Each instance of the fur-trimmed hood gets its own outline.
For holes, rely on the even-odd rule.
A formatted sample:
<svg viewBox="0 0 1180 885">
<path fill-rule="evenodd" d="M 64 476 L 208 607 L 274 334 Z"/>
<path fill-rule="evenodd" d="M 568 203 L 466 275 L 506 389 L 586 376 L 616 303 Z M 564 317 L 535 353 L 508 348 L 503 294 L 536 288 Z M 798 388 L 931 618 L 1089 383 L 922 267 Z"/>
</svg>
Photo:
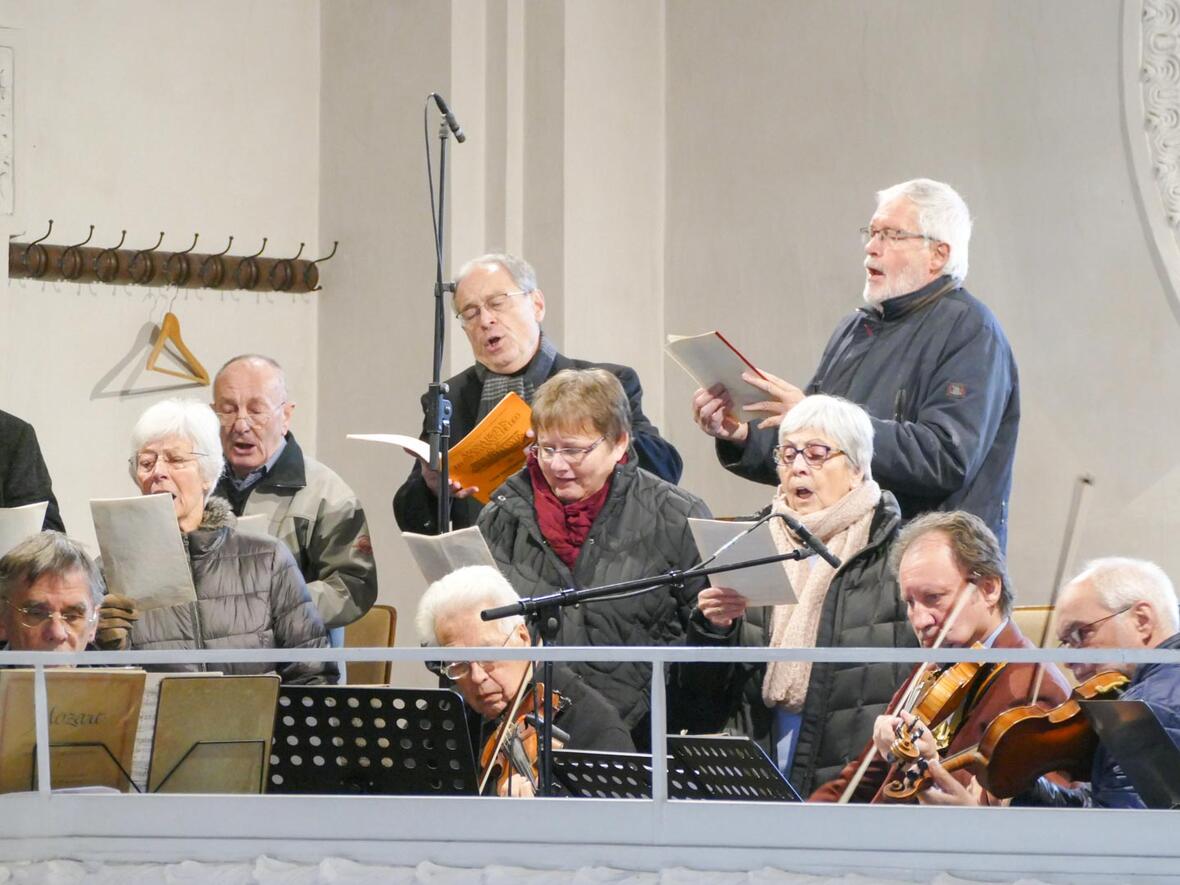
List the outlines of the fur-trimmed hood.
<svg viewBox="0 0 1180 885">
<path fill-rule="evenodd" d="M 237 520 L 228 501 L 222 497 L 211 496 L 206 502 L 201 522 L 197 530 L 214 530 L 224 527 L 235 528 Z"/>
</svg>

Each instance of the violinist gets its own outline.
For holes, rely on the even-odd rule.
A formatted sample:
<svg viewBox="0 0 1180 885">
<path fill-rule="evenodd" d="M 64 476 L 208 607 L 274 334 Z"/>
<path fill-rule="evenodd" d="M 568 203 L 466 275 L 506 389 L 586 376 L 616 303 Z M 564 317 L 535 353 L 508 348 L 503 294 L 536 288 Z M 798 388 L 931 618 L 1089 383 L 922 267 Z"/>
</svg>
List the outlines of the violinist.
<svg viewBox="0 0 1180 885">
<path fill-rule="evenodd" d="M 469 566 L 457 570 L 430 585 L 418 605 L 416 624 L 424 646 L 522 648 L 531 646 L 529 631 L 520 615 L 487 622 L 480 618 L 481 610 L 518 601 L 519 597 L 499 571 L 489 566 Z M 478 751 L 488 743 L 508 715 L 518 697 L 527 698 L 539 671 L 535 675 L 531 661 L 522 661 L 452 662 L 432 668 L 451 681 L 467 703 L 473 742 Z M 635 752 L 630 736 L 613 706 L 567 667 L 558 663 L 554 669 L 554 685 L 549 688 L 560 696 L 559 711 L 553 719 L 555 738 L 564 733 L 563 745 L 568 749 Z M 484 790 L 504 795 L 529 796 L 535 794 L 526 771 L 518 774 L 506 770 L 497 788 Z"/>
<path fill-rule="evenodd" d="M 1013 598 L 998 541 L 980 518 L 962 511 L 929 513 L 908 524 L 897 537 L 890 559 L 910 623 L 922 647 L 1032 648 L 1010 617 Z M 911 687 L 926 680 L 909 678 L 899 687 L 885 714 L 876 719 L 870 744 L 841 773 L 811 794 L 812 801 L 885 801 L 883 787 L 903 773 L 893 757 L 899 736 L 908 738 L 922 756 L 947 756 L 978 743 L 987 725 L 1004 710 L 1029 703 L 1036 672 L 1036 665 L 959 665 L 945 670 L 948 677 L 963 668 L 963 679 L 940 708 L 931 710 L 921 703 L 912 705 L 921 716 L 902 708 Z M 974 803 L 989 804 L 996 802 L 965 770 L 935 780 L 934 786 L 918 794 L 919 801 L 930 804 Z M 1046 709 L 1057 707 L 1069 694 L 1064 679 L 1055 671 L 1045 671 L 1035 702 Z M 938 677 L 936 665 L 919 666 L 919 676 Z M 928 763 L 933 773 L 938 761 Z"/>
<path fill-rule="evenodd" d="M 1074 648 L 1180 649 L 1180 618 L 1176 591 L 1165 572 L 1152 562 L 1125 558 L 1096 559 L 1063 588 L 1056 609 L 1056 632 L 1062 647 Z M 1013 800 L 1013 805 L 1143 808 L 1144 804 L 1119 766 L 1101 746 L 1095 751 L 1090 782 L 1063 789 L 1042 776 L 1029 791 Z M 1175 743 L 1180 744 L 1180 666 L 1155 663 L 1138 665 L 1112 663 L 1107 665 L 1069 664 L 1080 683 L 1103 670 L 1119 670 L 1131 678 L 1121 698 L 1147 702 Z"/>
</svg>

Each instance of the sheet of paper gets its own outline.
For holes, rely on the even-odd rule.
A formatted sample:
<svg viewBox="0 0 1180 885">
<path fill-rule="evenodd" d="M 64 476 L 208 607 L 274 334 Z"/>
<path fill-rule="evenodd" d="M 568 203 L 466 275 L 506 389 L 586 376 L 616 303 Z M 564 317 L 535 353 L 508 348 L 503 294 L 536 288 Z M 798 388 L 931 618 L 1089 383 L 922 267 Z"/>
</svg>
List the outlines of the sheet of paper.
<svg viewBox="0 0 1180 885">
<path fill-rule="evenodd" d="M 477 527 L 473 526 L 439 535 L 424 535 L 412 533 L 403 533 L 403 538 L 428 585 L 463 566 L 484 565 L 498 568 L 484 538 Z"/>
<path fill-rule="evenodd" d="M 171 496 L 166 494 L 127 498 L 91 500 L 91 511 L 102 558 L 103 569 L 109 592 L 134 598 L 142 611 L 196 601 L 196 594 L 188 559 L 183 546 Z"/>
<path fill-rule="evenodd" d="M 429 444 L 422 440 L 412 437 L 399 434 L 379 434 L 348 434 L 347 439 L 376 442 L 397 446 L 406 450 L 425 462 L 429 462 Z"/>
<path fill-rule="evenodd" d="M 767 394 L 742 379 L 742 372 L 761 373 L 718 332 L 713 331 L 693 336 L 683 336 L 669 335 L 664 351 L 704 389 L 717 384 L 725 385 L 738 408 L 766 400 Z"/>
<path fill-rule="evenodd" d="M 531 425 L 531 408 L 516 392 L 509 392 L 480 423 L 450 450 L 450 472 L 452 477 L 464 487 L 475 486 L 480 490 L 472 496 L 487 505 L 493 492 L 506 480 L 524 466 L 526 459 L 524 449 L 531 443 L 527 434 Z"/>
<path fill-rule="evenodd" d="M 142 791 L 146 789 L 156 720 L 156 714 L 161 680 L 165 678 L 180 678 L 196 676 L 204 677 L 222 675 L 215 672 L 147 672 L 145 681 L 138 724 L 134 744 L 130 773 L 133 781 Z"/>
<path fill-rule="evenodd" d="M 781 563 L 771 563 L 750 568 L 725 572 L 710 576 L 711 585 L 732 588 L 747 598 L 750 605 L 769 605 L 794 604 L 797 600 Z M 689 524 L 702 559 L 706 559 L 756 523 L 689 518 Z M 763 524 L 722 551 L 708 566 L 713 567 L 779 554 L 767 524 Z"/>
<path fill-rule="evenodd" d="M 269 537 L 269 516 L 263 512 L 258 514 L 245 515 L 237 517 L 235 529 L 240 533 Z"/>
<path fill-rule="evenodd" d="M 3 556 L 24 540 L 41 531 L 47 507 L 47 502 L 39 502 L 12 508 L 0 508 L 0 556 Z"/>
</svg>

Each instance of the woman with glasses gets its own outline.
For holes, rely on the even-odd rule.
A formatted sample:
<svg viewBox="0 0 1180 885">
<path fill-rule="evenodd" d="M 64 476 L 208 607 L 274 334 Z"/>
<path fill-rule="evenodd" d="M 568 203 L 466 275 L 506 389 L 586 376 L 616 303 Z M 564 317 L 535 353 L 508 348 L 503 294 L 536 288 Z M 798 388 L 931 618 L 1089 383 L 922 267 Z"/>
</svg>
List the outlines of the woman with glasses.
<svg viewBox="0 0 1180 885">
<path fill-rule="evenodd" d="M 798 603 L 748 611 L 745 598 L 726 588 L 702 590 L 698 602 L 700 614 L 714 632 L 692 630 L 691 641 L 697 644 L 787 647 L 888 647 L 917 645 L 886 560 L 901 523 L 897 501 L 872 479 L 873 427 L 867 412 L 849 401 L 825 395 L 812 395 L 790 410 L 781 424 L 775 456 L 780 483 L 765 514 L 791 515 L 819 538 L 842 563 L 837 571 L 817 556 L 782 563 Z M 713 728 L 728 727 L 769 743 L 772 756 L 802 795 L 835 776 L 846 762 L 858 754 L 871 735 L 873 724 L 909 668 L 902 664 L 777 662 L 766 665 L 712 665 L 689 668 L 699 697 L 718 703 Z M 771 517 L 769 527 L 779 551 L 784 553 L 804 546 L 781 519 Z"/>
<path fill-rule="evenodd" d="M 144 412 L 132 431 L 130 473 L 142 494 L 169 494 L 192 571 L 197 598 L 195 602 L 143 611 L 131 627 L 129 642 L 131 649 L 192 649 L 317 648 L 329 646 L 326 630 L 291 554 L 286 547 L 271 538 L 237 533 L 229 503 L 211 493 L 224 467 L 217 417 L 207 404 L 173 398 L 153 405 Z M 285 682 L 300 683 L 336 681 L 334 663 L 260 664 L 178 665 L 158 668 L 178 670 L 211 670 L 237 674 L 278 672 Z"/>
<path fill-rule="evenodd" d="M 532 427 L 536 437 L 525 468 L 503 484 L 480 514 L 478 523 L 503 573 L 521 596 L 529 597 L 571 587 L 592 587 L 692 568 L 700 560 L 686 519 L 710 515 L 701 499 L 639 468 L 631 443 L 630 408 L 619 379 L 603 368 L 561 371 L 538 388 L 532 404 Z M 683 643 L 701 580 L 564 609 L 558 642 L 563 645 L 662 645 Z M 650 665 L 638 663 L 577 662 L 570 666 L 615 706 L 639 748 L 650 746 L 649 709 Z M 675 697 L 669 697 L 669 730 L 685 725 Z"/>
</svg>

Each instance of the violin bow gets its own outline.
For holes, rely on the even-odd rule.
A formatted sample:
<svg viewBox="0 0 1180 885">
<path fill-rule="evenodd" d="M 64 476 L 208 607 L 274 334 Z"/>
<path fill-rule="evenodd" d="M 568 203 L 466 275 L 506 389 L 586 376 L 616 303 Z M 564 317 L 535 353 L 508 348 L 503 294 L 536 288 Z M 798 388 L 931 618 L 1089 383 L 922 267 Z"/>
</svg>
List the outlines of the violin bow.
<svg viewBox="0 0 1180 885">
<path fill-rule="evenodd" d="M 1040 648 L 1045 648 L 1055 613 L 1055 605 L 1061 591 L 1065 573 L 1076 552 L 1076 530 L 1079 523 L 1086 490 L 1094 485 L 1094 480 L 1091 475 L 1082 473 L 1078 476 L 1075 483 L 1065 530 L 1050 596 L 1047 613 L 1039 643 Z M 1038 661 L 1027 704 L 1031 705 L 1039 695 L 1044 674 L 1045 664 Z"/>
<path fill-rule="evenodd" d="M 523 676 L 513 701 L 502 714 L 503 721 L 499 729 L 499 734 L 489 764 L 482 774 L 477 795 L 482 795 L 490 777 L 494 760 L 500 755 L 509 733 L 511 724 L 516 720 L 516 715 L 531 686 L 532 668 L 530 667 Z"/>
<path fill-rule="evenodd" d="M 930 650 L 939 649 L 961 613 L 973 590 L 977 589 L 973 579 L 966 584 L 961 592 Z M 876 757 L 877 751 L 875 743 L 871 743 L 868 751 L 836 804 L 847 804 L 863 779 L 869 766 Z M 921 678 L 930 666 L 930 662 L 923 662 L 918 668 L 899 700 L 897 708 L 891 715 L 895 715 L 903 709 L 911 710 L 914 702 L 917 686 Z"/>
</svg>

